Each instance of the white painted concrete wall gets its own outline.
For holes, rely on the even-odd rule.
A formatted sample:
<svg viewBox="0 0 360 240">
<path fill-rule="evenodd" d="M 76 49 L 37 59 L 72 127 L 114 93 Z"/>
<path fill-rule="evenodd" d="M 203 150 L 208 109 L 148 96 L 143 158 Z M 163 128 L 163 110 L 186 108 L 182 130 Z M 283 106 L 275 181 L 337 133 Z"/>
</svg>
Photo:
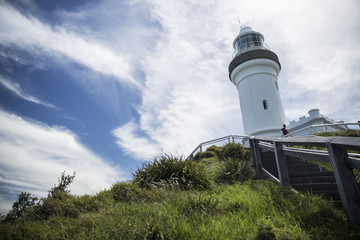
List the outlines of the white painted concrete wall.
<svg viewBox="0 0 360 240">
<path fill-rule="evenodd" d="M 279 130 L 285 122 L 285 116 L 279 90 L 277 86 L 277 77 L 281 67 L 274 61 L 267 59 L 256 59 L 245 62 L 238 66 L 232 71 L 231 78 L 232 81 L 236 86 L 238 90 L 243 121 L 244 133 L 247 135 L 280 136 Z M 264 110 L 263 101 L 266 100 L 268 108 Z"/>
<path fill-rule="evenodd" d="M 347 125 L 330 126 L 318 127 L 306 128 L 313 125 L 330 124 L 339 123 L 344 121 L 336 121 L 325 116 L 321 114 L 319 109 L 312 109 L 308 111 L 309 116 L 303 116 L 298 119 L 300 120 L 294 121 L 296 120 L 291 121 L 287 128 L 291 136 L 308 136 L 313 134 L 317 132 L 325 132 L 342 131 L 347 129 Z"/>
</svg>

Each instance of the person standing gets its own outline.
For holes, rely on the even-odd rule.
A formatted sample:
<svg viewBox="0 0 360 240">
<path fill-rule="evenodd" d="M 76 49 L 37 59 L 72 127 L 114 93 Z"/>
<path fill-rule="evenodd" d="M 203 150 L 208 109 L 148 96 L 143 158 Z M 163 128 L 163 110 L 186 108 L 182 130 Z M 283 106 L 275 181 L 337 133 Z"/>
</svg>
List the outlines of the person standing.
<svg viewBox="0 0 360 240">
<path fill-rule="evenodd" d="M 283 124 L 283 128 L 281 130 L 283 134 L 283 136 L 287 135 L 288 133 L 288 129 L 287 131 L 286 126 L 287 125 Z"/>
</svg>

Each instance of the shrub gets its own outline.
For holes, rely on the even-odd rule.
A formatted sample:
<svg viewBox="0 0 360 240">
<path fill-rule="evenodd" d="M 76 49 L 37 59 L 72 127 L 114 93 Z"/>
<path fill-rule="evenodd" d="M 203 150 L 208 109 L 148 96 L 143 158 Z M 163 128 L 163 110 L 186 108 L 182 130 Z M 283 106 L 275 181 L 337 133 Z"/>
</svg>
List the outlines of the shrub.
<svg viewBox="0 0 360 240">
<path fill-rule="evenodd" d="M 224 146 L 220 156 L 219 157 L 222 162 L 222 165 L 216 176 L 215 181 L 219 183 L 231 183 L 234 181 L 244 181 L 250 179 L 254 179 L 256 176 L 256 172 L 252 164 L 249 150 L 245 148 L 240 144 L 233 143 L 229 143 Z"/>
<path fill-rule="evenodd" d="M 208 149 L 204 152 L 199 152 L 190 160 L 197 162 L 198 162 L 203 159 L 206 158 L 208 158 L 217 157 L 217 153 L 213 151 Z"/>
<path fill-rule="evenodd" d="M 30 220 L 47 219 L 53 215 L 59 215 L 67 217 L 74 217 L 78 216 L 79 212 L 79 208 L 75 204 L 74 199 L 77 198 L 69 194 L 70 190 L 66 190 L 72 182 L 75 177 L 75 172 L 71 175 L 65 175 L 65 172 L 63 172 L 58 180 L 60 182 L 48 191 L 48 197 L 39 199 L 35 197 L 32 197 L 30 193 L 22 192 L 18 195 L 18 199 L 13 205 L 12 209 L 3 219 L 4 222 L 12 222 L 19 219 L 26 220 Z"/>
<path fill-rule="evenodd" d="M 208 150 L 204 152 L 199 152 L 190 160 L 193 161 L 198 162 L 203 159 L 208 158 L 216 157 L 218 155 L 214 152 L 212 151 L 208 151 Z"/>
<path fill-rule="evenodd" d="M 225 159 L 230 158 L 237 158 L 241 159 L 250 157 L 250 152 L 241 145 L 242 144 L 236 143 L 229 143 L 221 147 L 220 147 L 213 145 L 208 148 L 205 152 L 198 152 L 192 159 L 193 161 L 197 161 L 198 162 L 202 159 L 207 158 L 218 157 L 221 162 Z"/>
<path fill-rule="evenodd" d="M 256 172 L 253 166 L 252 167 L 252 162 L 248 159 L 227 158 L 222 162 L 222 166 L 216 177 L 215 181 L 219 183 L 233 183 L 233 181 L 243 181 L 251 179 L 254 179 L 256 176 Z"/>
<path fill-rule="evenodd" d="M 4 217 L 3 216 L 3 221 L 7 222 L 11 222 L 23 216 L 26 212 L 34 207 L 38 204 L 38 198 L 36 197 L 32 197 L 30 193 L 22 192 L 18 195 L 18 200 L 14 202 L 12 208 L 8 214 Z"/>
<path fill-rule="evenodd" d="M 79 216 L 80 212 L 80 210 L 76 204 L 75 205 L 76 199 L 76 197 L 69 194 L 68 192 L 64 191 L 55 191 L 48 197 L 42 200 L 42 204 L 37 207 L 34 212 L 34 215 L 38 217 L 40 219 L 48 219 L 52 216 L 58 216 L 75 218 Z"/>
<path fill-rule="evenodd" d="M 49 192 L 47 198 L 41 198 L 39 205 L 35 209 L 35 214 L 39 218 L 44 219 L 48 219 L 50 216 L 55 215 L 67 217 L 77 217 L 79 213 L 79 209 L 75 206 L 74 199 L 77 197 L 70 195 L 70 190 L 67 189 L 73 181 L 75 177 L 75 172 L 71 175 L 65 175 L 65 170 L 61 175 L 61 176 L 58 180 L 58 185 L 55 185 Z"/>
<path fill-rule="evenodd" d="M 228 143 L 230 144 L 226 144 L 223 148 L 221 156 L 219 156 L 220 160 L 224 160 L 230 158 L 247 160 L 250 158 L 250 154 L 248 150 L 244 148 L 241 144 L 233 143 Z"/>
<path fill-rule="evenodd" d="M 210 186 L 210 182 L 204 172 L 202 167 L 193 161 L 184 161 L 182 157 L 178 157 L 171 155 L 164 154 L 157 157 L 155 157 L 153 161 L 148 163 L 143 164 L 142 168 L 138 169 L 133 175 L 135 183 L 139 184 L 140 187 L 150 188 L 155 187 L 162 187 L 180 189 L 189 189 L 193 188 L 198 189 L 208 189 Z"/>
<path fill-rule="evenodd" d="M 52 196 L 57 193 L 56 192 L 60 191 L 61 192 L 65 192 L 69 193 L 70 191 L 71 190 L 66 190 L 71 184 L 72 183 L 74 178 L 75 178 L 75 172 L 73 172 L 73 175 L 65 175 L 65 170 L 64 173 L 63 171 L 59 180 L 58 178 L 58 185 L 53 187 L 49 192 L 49 196 Z"/>
<path fill-rule="evenodd" d="M 216 157 L 217 156 L 215 152 L 208 150 L 206 151 L 202 154 L 202 158 L 209 158 Z"/>
<path fill-rule="evenodd" d="M 223 148 L 221 147 L 215 146 L 217 145 L 213 145 L 209 147 L 208 147 L 206 151 L 210 151 L 215 153 L 217 156 L 221 155 L 221 153 L 223 150 Z"/>
<path fill-rule="evenodd" d="M 202 155 L 203 153 L 202 152 L 198 152 L 195 156 L 190 159 L 192 161 L 198 162 L 202 159 Z"/>
</svg>

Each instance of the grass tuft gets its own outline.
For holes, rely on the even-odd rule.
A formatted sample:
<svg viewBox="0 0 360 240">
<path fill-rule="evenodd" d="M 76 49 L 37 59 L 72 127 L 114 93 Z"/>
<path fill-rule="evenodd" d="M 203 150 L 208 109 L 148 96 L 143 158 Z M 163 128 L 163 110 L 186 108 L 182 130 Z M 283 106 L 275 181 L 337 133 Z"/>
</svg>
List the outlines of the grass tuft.
<svg viewBox="0 0 360 240">
<path fill-rule="evenodd" d="M 218 183 L 226 183 L 230 184 L 234 182 L 235 181 L 244 181 L 248 180 L 253 179 L 256 177 L 256 172 L 253 166 L 252 167 L 252 162 L 248 159 L 244 159 L 228 158 L 223 160 L 222 165 L 219 172 L 218 173 L 215 180 Z"/>
<path fill-rule="evenodd" d="M 157 157 L 151 162 L 145 164 L 133 174 L 134 182 L 140 186 L 148 189 L 161 187 L 162 188 L 179 189 L 184 190 L 193 189 L 197 189 L 201 190 L 210 188 L 211 184 L 209 179 L 204 172 L 202 167 L 194 161 L 186 161 L 181 157 L 170 155 L 164 154 Z"/>
</svg>

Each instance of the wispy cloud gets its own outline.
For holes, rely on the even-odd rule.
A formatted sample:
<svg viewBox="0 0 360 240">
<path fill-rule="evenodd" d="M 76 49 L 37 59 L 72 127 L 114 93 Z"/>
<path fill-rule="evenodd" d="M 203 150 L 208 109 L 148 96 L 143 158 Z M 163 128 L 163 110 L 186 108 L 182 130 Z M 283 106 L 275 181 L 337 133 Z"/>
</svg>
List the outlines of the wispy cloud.
<svg viewBox="0 0 360 240">
<path fill-rule="evenodd" d="M 59 109 L 57 107 L 49 103 L 42 101 L 35 97 L 31 95 L 26 93 L 20 86 L 18 83 L 11 82 L 11 81 L 5 78 L 1 75 L 0 76 L 0 85 L 1 85 L 6 88 L 14 94 L 23 99 L 31 102 L 45 106 L 50 108 L 57 109 Z"/>
<path fill-rule="evenodd" d="M 39 196 L 45 196 L 48 190 L 56 184 L 58 178 L 63 170 L 70 175 L 74 170 L 76 173 L 76 177 L 70 189 L 75 194 L 92 194 L 109 187 L 115 182 L 125 180 L 122 172 L 119 166 L 110 166 L 105 160 L 98 156 L 78 141 L 76 135 L 64 128 L 55 126 L 53 127 L 37 122 L 28 119 L 24 119 L 16 115 L 0 111 L 0 183 L 1 189 L 0 194 L 8 193 L 9 195 L 0 196 L 1 201 L 0 208 L 1 212 L 5 214 L 9 206 L 9 202 L 13 202 L 16 195 L 22 191 L 26 191 Z"/>
<path fill-rule="evenodd" d="M 130 59 L 126 54 L 116 52 L 92 39 L 82 37 L 60 26 L 54 27 L 44 23 L 32 16 L 25 16 L 4 1 L 0 3 L 0 44 L 7 46 L 17 46 L 28 51 L 41 51 L 45 54 L 53 56 L 65 56 L 74 61 L 84 65 L 91 69 L 100 73 L 115 76 L 120 82 L 127 83 L 140 87 L 139 83 L 133 78 L 132 73 L 133 69 L 130 63 Z"/>
<path fill-rule="evenodd" d="M 138 125 L 133 122 L 130 122 L 116 129 L 112 132 L 117 139 L 116 143 L 124 150 L 127 154 L 132 155 L 137 159 L 148 160 L 160 153 L 162 151 L 158 143 L 155 142 L 151 139 L 147 137 L 143 134 L 139 134 L 139 130 Z"/>
<path fill-rule="evenodd" d="M 214 18 L 218 13 L 217 5 L 197 4 L 188 5 L 182 2 L 154 2 L 152 15 L 161 25 L 163 31 L 158 42 L 153 51 L 144 57 L 142 68 L 146 74 L 146 81 L 142 93 L 142 105 L 137 108 L 141 118 L 135 127 L 134 122 L 123 126 L 114 131 L 123 134 L 116 134 L 119 138 L 118 144 L 128 153 L 137 158 L 141 158 L 143 151 L 143 146 L 140 142 L 152 142 L 147 147 L 147 153 L 155 153 L 159 151 L 186 154 L 190 153 L 195 146 L 201 142 L 227 134 L 239 133 L 242 128 L 236 89 L 228 79 L 227 66 L 231 56 L 231 47 L 224 43 L 224 35 L 212 33 L 221 32 L 222 24 L 218 16 Z M 136 136 L 131 133 L 135 131 L 139 132 Z M 146 136 L 141 138 L 141 132 Z"/>
<path fill-rule="evenodd" d="M 145 134 L 145 139 L 151 139 L 153 150 L 161 149 L 166 152 L 188 153 L 200 142 L 228 134 L 242 134 L 242 126 L 238 98 L 236 89 L 228 80 L 227 67 L 231 60 L 233 40 L 238 33 L 237 19 L 250 22 L 253 27 L 265 35 L 265 40 L 278 55 L 282 64 L 282 71 L 279 78 L 280 90 L 289 121 L 306 114 L 312 108 L 320 108 L 323 114 L 349 121 L 359 118 L 359 79 L 360 69 L 354 65 L 360 61 L 358 42 L 360 37 L 359 31 L 360 15 L 356 12 L 360 5 L 355 1 L 333 1 L 296 1 L 295 3 L 286 1 L 251 1 L 239 3 L 238 1 L 220 1 L 184 3 L 177 1 L 152 1 L 151 14 L 160 23 L 162 31 L 159 40 L 151 53 L 144 57 L 143 68 L 146 75 L 146 80 L 142 93 L 142 105 L 137 108 L 141 118 L 135 127 L 133 123 L 119 128 L 129 139 L 132 135 L 134 141 L 119 140 L 118 144 L 129 154 L 139 158 L 142 148 L 137 144 L 139 136 L 130 134 L 134 129 Z"/>
</svg>

